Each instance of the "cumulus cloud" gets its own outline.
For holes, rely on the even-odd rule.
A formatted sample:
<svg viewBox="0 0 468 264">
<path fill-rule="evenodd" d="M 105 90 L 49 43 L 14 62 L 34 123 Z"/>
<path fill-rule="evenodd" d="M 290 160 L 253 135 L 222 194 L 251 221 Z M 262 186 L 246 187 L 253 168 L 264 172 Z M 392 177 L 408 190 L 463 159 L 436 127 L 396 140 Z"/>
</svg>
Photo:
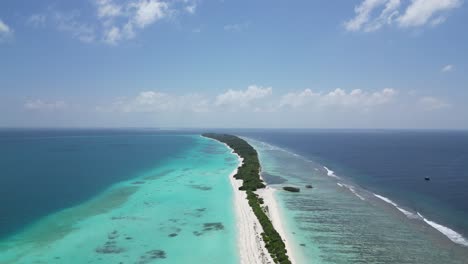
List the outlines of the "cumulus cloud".
<svg viewBox="0 0 468 264">
<path fill-rule="evenodd" d="M 29 18 L 28 23 L 35 27 L 44 26 L 47 21 L 54 22 L 58 29 L 65 32 L 71 33 L 73 37 L 78 39 L 83 42 L 89 43 L 98 41 L 113 45 L 116 45 L 125 40 L 133 39 L 140 32 L 161 20 L 183 13 L 188 13 L 192 14 L 196 12 L 197 1 L 193 0 L 130 0 L 126 1 L 120 0 L 91 0 L 94 13 L 91 17 L 87 14 L 82 14 L 83 10 L 74 10 L 70 12 L 66 12 L 50 9 L 46 12 L 41 14 L 34 14 Z"/>
<path fill-rule="evenodd" d="M 427 96 L 419 99 L 419 105 L 423 108 L 421 109 L 429 111 L 436 110 L 450 107 L 452 106 L 448 103 L 438 98 L 429 96 Z"/>
<path fill-rule="evenodd" d="M 321 109 L 348 108 L 367 110 L 375 106 L 384 105 L 393 101 L 398 93 L 395 89 L 388 88 L 377 91 L 364 91 L 360 89 L 356 89 L 349 91 L 340 88 L 327 92 L 315 92 L 310 89 L 273 96 L 273 88 L 251 85 L 245 89 L 235 90 L 231 89 L 214 96 L 210 96 L 198 94 L 192 94 L 178 95 L 152 90 L 142 92 L 134 97 L 124 98 L 117 98 L 110 104 L 106 106 L 101 106 L 97 108 L 100 111 L 115 112 L 181 112 L 185 111 L 192 112 L 221 112 L 225 111 L 230 112 L 240 111 L 263 112 L 273 112 L 291 109 L 301 109 L 307 111 Z"/>
<path fill-rule="evenodd" d="M 96 2 L 97 12 L 101 25 L 103 33 L 103 41 L 114 45 L 123 40 L 131 39 L 135 37 L 138 30 L 141 30 L 170 15 L 171 10 L 168 2 L 166 2 L 159 0 L 136 0 L 123 3 L 118 3 L 113 0 L 95 0 Z"/>
<path fill-rule="evenodd" d="M 272 94 L 272 87 L 263 87 L 254 85 L 250 85 L 246 90 L 229 90 L 226 92 L 217 96 L 215 102 L 215 106 L 226 107 L 232 110 L 233 109 L 245 108 L 251 105 L 252 102 L 266 97 Z"/>
<path fill-rule="evenodd" d="M 8 37 L 12 34 L 13 34 L 13 30 L 6 24 L 0 19 L 0 41 Z"/>
<path fill-rule="evenodd" d="M 97 9 L 98 17 L 102 18 L 107 17 L 114 17 L 118 16 L 122 14 L 122 6 L 116 4 L 111 0 L 96 0 L 95 3 L 96 3 Z"/>
<path fill-rule="evenodd" d="M 451 64 L 447 64 L 449 65 L 445 65 L 441 70 L 441 72 L 445 72 L 444 73 L 453 71 L 455 68 L 455 66 Z"/>
<path fill-rule="evenodd" d="M 344 26 L 347 31 L 358 31 L 371 32 L 379 29 L 386 25 L 391 25 L 395 24 L 403 28 L 423 26 L 427 24 L 434 26 L 441 24 L 446 20 L 448 11 L 458 8 L 463 4 L 463 0 L 375 0 L 364 0 L 354 9 L 355 17 L 345 22 Z"/>
<path fill-rule="evenodd" d="M 310 89 L 306 89 L 300 92 L 294 93 L 289 93 L 282 96 L 279 105 L 281 107 L 295 108 L 308 107 L 318 108 L 331 107 L 362 107 L 366 108 L 374 106 L 381 105 L 391 102 L 397 94 L 396 90 L 390 88 L 386 88 L 380 91 L 371 92 L 367 92 L 360 89 L 355 89 L 348 92 L 339 88 L 327 93 L 314 92 Z"/>
<path fill-rule="evenodd" d="M 45 101 L 38 99 L 28 101 L 24 104 L 24 108 L 28 110 L 46 110 L 50 111 L 57 110 L 65 109 L 68 105 L 63 101 Z"/>
<path fill-rule="evenodd" d="M 445 16 L 444 12 L 460 7 L 462 4 L 462 0 L 413 0 L 406 10 L 404 14 L 398 18 L 400 26 L 405 27 L 410 27 L 421 26 L 426 24 L 431 21 L 436 21 L 440 24 L 441 22 L 445 21 Z M 440 15 L 440 17 L 434 18 L 436 15 Z"/>
<path fill-rule="evenodd" d="M 164 2 L 156 0 L 141 0 L 131 4 L 130 7 L 135 9 L 132 19 L 141 29 L 167 16 L 169 8 L 168 4 Z"/>
</svg>

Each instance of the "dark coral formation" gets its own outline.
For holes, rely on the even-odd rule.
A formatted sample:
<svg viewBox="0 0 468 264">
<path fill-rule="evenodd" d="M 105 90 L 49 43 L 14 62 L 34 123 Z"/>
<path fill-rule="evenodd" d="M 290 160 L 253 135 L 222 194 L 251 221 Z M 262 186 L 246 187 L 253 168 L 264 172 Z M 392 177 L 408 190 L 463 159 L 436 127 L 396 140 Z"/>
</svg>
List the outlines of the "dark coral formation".
<svg viewBox="0 0 468 264">
<path fill-rule="evenodd" d="M 188 185 L 192 188 L 204 191 L 207 191 L 212 190 L 212 187 L 204 185 L 191 184 L 193 185 Z"/>
<path fill-rule="evenodd" d="M 186 215 L 195 217 L 199 218 L 200 217 L 206 212 L 206 208 L 198 208 L 191 212 L 187 212 L 183 214 Z"/>
<path fill-rule="evenodd" d="M 140 185 L 146 183 L 143 181 L 135 181 L 131 183 L 134 185 Z"/>
<path fill-rule="evenodd" d="M 213 231 L 217 231 L 224 230 L 224 225 L 220 222 L 215 222 L 211 223 L 204 223 L 203 225 L 203 229 L 200 231 L 193 231 L 193 234 L 196 236 L 200 236 L 206 233 L 206 232 Z"/>
<path fill-rule="evenodd" d="M 144 264 L 152 262 L 154 260 L 167 258 L 166 253 L 165 251 L 157 249 L 158 250 L 155 250 L 147 251 L 144 255 L 140 256 L 140 258 L 138 262 L 135 263 L 139 264 Z"/>
<path fill-rule="evenodd" d="M 300 192 L 300 188 L 288 186 L 284 187 L 283 186 L 283 190 L 290 192 Z"/>
<path fill-rule="evenodd" d="M 107 239 L 108 239 L 104 245 L 96 248 L 95 252 L 99 254 L 118 254 L 124 251 L 125 251 L 125 249 L 118 246 L 116 240 L 119 236 L 118 232 L 119 231 L 115 230 L 108 234 Z"/>
<path fill-rule="evenodd" d="M 174 171 L 174 169 L 170 169 L 163 171 L 150 176 L 145 177 L 144 179 L 147 180 L 154 180 L 162 177 Z"/>
<path fill-rule="evenodd" d="M 224 225 L 222 223 L 218 222 L 214 223 L 205 223 L 203 224 L 204 228 L 203 231 L 207 231 L 216 230 L 214 231 L 222 230 L 224 229 Z"/>
</svg>

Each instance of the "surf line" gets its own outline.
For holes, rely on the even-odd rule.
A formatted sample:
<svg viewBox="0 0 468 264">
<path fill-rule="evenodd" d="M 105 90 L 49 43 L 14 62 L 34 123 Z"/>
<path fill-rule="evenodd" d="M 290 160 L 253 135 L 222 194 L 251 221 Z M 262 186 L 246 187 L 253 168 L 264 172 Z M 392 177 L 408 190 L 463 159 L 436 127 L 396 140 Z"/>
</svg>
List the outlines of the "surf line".
<svg viewBox="0 0 468 264">
<path fill-rule="evenodd" d="M 406 210 L 402 208 L 396 203 L 390 199 L 386 197 L 373 193 L 374 196 L 389 204 L 393 206 L 409 218 L 412 219 L 418 219 L 422 220 L 427 224 L 435 229 L 441 233 L 453 242 L 463 246 L 468 247 L 468 240 L 458 233 L 452 229 L 448 227 L 442 225 L 428 219 L 418 212 L 415 214 Z"/>
</svg>

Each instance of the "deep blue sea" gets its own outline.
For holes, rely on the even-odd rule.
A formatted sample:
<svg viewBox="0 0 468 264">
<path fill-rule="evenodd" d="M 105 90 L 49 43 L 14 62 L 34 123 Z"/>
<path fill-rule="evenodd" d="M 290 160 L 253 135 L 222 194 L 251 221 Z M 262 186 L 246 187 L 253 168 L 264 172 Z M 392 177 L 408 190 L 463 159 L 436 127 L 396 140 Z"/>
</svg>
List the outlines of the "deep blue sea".
<svg viewBox="0 0 468 264">
<path fill-rule="evenodd" d="M 372 131 L 317 130 L 313 131 L 274 131 L 247 133 L 246 135 L 287 149 L 305 157 L 315 160 L 329 167 L 338 175 L 350 178 L 363 187 L 389 197 L 395 201 L 424 214 L 433 219 L 448 224 L 468 237 L 468 132 L 452 131 Z M 429 177 L 431 181 L 425 181 L 425 177 Z"/>
<path fill-rule="evenodd" d="M 297 243 L 302 243 L 300 248 L 319 263 L 359 263 L 363 261 L 385 263 L 465 263 L 468 251 L 468 131 L 358 130 L 245 130 L 237 133 L 252 141 L 259 151 L 265 179 L 273 186 L 313 184 L 316 188 L 297 195 L 279 193 L 286 217 L 290 217 L 290 227 Z M 304 247 L 309 243 L 316 247 Z"/>
<path fill-rule="evenodd" d="M 40 218 L 56 211 L 76 205 L 96 195 L 115 183 L 124 180 L 130 179 L 147 170 L 156 167 L 164 161 L 181 153 L 185 148 L 193 143 L 193 138 L 172 136 L 180 133 L 149 130 L 90 130 L 10 129 L 0 131 L 0 238 L 18 231 Z"/>
</svg>

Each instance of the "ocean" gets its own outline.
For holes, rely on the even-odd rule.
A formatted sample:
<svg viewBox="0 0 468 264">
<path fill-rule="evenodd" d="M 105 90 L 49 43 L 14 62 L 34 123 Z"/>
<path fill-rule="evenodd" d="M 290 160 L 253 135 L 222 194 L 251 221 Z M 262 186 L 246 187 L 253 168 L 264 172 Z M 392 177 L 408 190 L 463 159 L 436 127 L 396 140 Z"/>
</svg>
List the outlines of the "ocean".
<svg viewBox="0 0 468 264">
<path fill-rule="evenodd" d="M 147 129 L 93 130 L 8 129 L 0 131 L 0 264 L 32 263 L 239 263 L 233 193 L 228 177 L 237 166 L 237 158 L 224 145 L 200 136 L 200 131 L 163 131 Z M 275 196 L 287 235 L 299 264 L 392 263 L 467 263 L 468 253 L 468 132 L 456 131 L 338 130 L 217 130 L 242 136 L 257 149 L 262 167 L 262 176 L 270 187 L 276 189 Z M 301 193 L 282 192 L 282 186 L 300 186 Z"/>
<path fill-rule="evenodd" d="M 444 131 L 400 131 L 382 130 L 376 131 L 354 130 L 260 130 L 238 132 L 258 150 L 262 167 L 262 175 L 271 187 L 278 189 L 275 193 L 288 231 L 288 239 L 299 256 L 301 263 L 467 263 L 468 255 L 468 132 Z M 285 192 L 280 190 L 285 185 L 299 186 L 303 190 L 298 194 Z M 303 188 L 308 184 L 314 185 L 312 189 Z"/>
<path fill-rule="evenodd" d="M 144 130 L 1 130 L 0 135 L 0 213 L 0 263 L 150 263 L 154 261 L 161 263 L 238 263 L 237 237 L 233 203 L 233 193 L 228 176 L 237 166 L 237 158 L 223 145 L 194 133 Z"/>
</svg>

